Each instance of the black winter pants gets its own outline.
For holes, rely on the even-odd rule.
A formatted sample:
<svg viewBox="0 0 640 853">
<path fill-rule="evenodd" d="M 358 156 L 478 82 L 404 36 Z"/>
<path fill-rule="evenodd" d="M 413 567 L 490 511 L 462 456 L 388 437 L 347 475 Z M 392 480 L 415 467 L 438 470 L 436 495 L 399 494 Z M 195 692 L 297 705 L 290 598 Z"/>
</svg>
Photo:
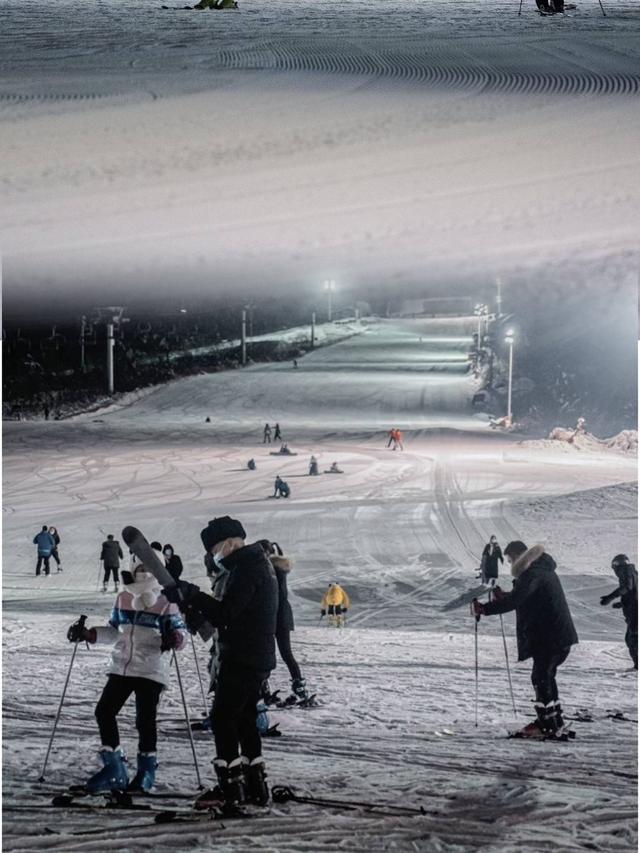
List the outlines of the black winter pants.
<svg viewBox="0 0 640 853">
<path fill-rule="evenodd" d="M 570 651 L 570 646 L 557 652 L 534 655 L 531 680 L 535 690 L 537 701 L 546 704 L 559 699 L 556 681 L 557 668 L 567 659 Z"/>
<path fill-rule="evenodd" d="M 36 576 L 40 575 L 43 562 L 44 562 L 44 571 L 45 575 L 50 575 L 50 556 L 46 556 L 38 555 L 36 569 Z"/>
<path fill-rule="evenodd" d="M 118 567 L 104 565 L 104 572 L 103 583 L 107 584 L 111 575 L 113 576 L 114 584 L 117 584 L 119 581 L 119 571 Z"/>
<path fill-rule="evenodd" d="M 138 677 L 123 676 L 111 674 L 96 707 L 95 714 L 98 723 L 102 745 L 114 748 L 120 745 L 120 740 L 116 717 L 131 694 L 135 692 L 136 702 L 136 726 L 139 737 L 139 752 L 155 752 L 157 741 L 156 717 L 158 704 L 163 685 L 150 679 Z"/>
<path fill-rule="evenodd" d="M 627 626 L 625 637 L 626 644 L 636 669 L 638 668 L 638 615 L 636 609 L 635 613 L 632 613 L 625 615 Z"/>
<path fill-rule="evenodd" d="M 290 636 L 291 632 L 288 630 L 279 630 L 276 634 L 276 640 L 279 652 L 281 657 L 288 669 L 292 680 L 300 680 L 302 677 L 300 668 L 293 654 L 291 647 Z"/>
<path fill-rule="evenodd" d="M 259 671 L 237 664 L 223 660 L 220 667 L 211 715 L 211 722 L 215 740 L 217 757 L 229 763 L 238 758 L 240 754 L 251 760 L 261 756 L 261 739 L 257 727 L 257 704 L 261 696 L 261 688 L 263 681 L 268 678 L 269 672 Z"/>
</svg>

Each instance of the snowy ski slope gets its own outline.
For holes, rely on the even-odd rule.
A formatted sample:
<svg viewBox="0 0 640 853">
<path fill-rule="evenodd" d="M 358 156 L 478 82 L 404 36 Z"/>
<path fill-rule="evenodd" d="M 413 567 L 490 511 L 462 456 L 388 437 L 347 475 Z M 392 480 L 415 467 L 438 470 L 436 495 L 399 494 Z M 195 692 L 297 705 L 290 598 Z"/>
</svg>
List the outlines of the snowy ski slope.
<svg viewBox="0 0 640 853">
<path fill-rule="evenodd" d="M 473 389 L 460 357 L 469 343 L 474 320 L 387 321 L 302 359 L 298 370 L 277 364 L 177 381 L 122 409 L 59 423 L 7 423 L 4 441 L 4 846 L 6 850 L 176 850 L 348 851 L 599 850 L 631 851 L 636 847 L 636 724 L 606 720 L 606 708 L 622 708 L 635 718 L 637 678 L 628 674 L 621 615 L 597 603 L 615 581 L 607 566 L 613 552 L 626 551 L 635 558 L 636 459 L 617 453 L 558 453 L 494 435 L 468 405 Z M 298 626 L 293 637 L 306 677 L 323 702 L 317 710 L 273 712 L 285 736 L 266 743 L 270 780 L 328 796 L 424 805 L 430 814 L 412 819 L 318 810 L 308 806 L 275 806 L 266 816 L 226 825 L 150 827 L 148 815 L 48 811 L 36 784 L 70 653 L 65 628 L 82 611 L 94 625 L 108 618 L 112 596 L 97 592 L 99 546 L 105 534 L 133 522 L 154 538 L 174 543 L 190 580 L 203 582 L 199 531 L 209 518 L 226 512 L 241 517 L 251 538 L 275 537 L 296 562 L 289 586 Z M 480 548 L 493 531 L 503 541 L 516 536 L 545 543 L 557 560 L 581 639 L 561 672 L 560 687 L 568 709 L 589 706 L 598 718 L 591 724 L 576 724 L 577 739 L 569 744 L 525 744 L 503 738 L 513 725 L 498 622 L 483 619 L 480 628 L 480 725 L 473 726 L 473 622 L 464 609 L 444 614 L 440 606 L 473 584 Z M 50 792 L 82 778 L 94 765 L 97 736 L 92 710 L 102 687 L 108 650 L 81 649 L 47 777 Z M 195 778 L 175 682 L 161 703 L 159 788 L 195 792 Z M 32 536 L 45 521 L 59 527 L 64 573 L 35 580 Z M 341 581 L 354 599 L 348 627 L 342 633 L 317 624 L 321 594 L 330 580 Z M 261 427 L 278 419 L 295 457 L 280 461 L 262 444 Z M 519 723 L 530 710 L 529 666 L 513 665 Z M 192 717 L 202 712 L 193 659 L 189 650 L 181 655 Z M 308 456 L 319 455 L 321 471 L 336 459 L 345 475 L 306 477 Z M 196 741 L 202 774 L 210 781 L 211 739 L 202 733 Z M 276 472 L 293 486 L 289 502 L 268 498 Z M 386 450 L 386 429 L 394 425 L 405 430 L 405 451 Z M 45 825 L 58 831 L 104 828 L 100 836 L 43 835 Z M 125 747 L 135 756 L 131 710 L 122 715 Z M 505 618 L 511 661 L 516 657 L 513 618 Z M 280 664 L 271 683 L 285 691 L 289 685 Z M 244 468 L 250 455 L 257 459 L 257 472 Z M 202 665 L 207 651 L 197 646 Z"/>
</svg>

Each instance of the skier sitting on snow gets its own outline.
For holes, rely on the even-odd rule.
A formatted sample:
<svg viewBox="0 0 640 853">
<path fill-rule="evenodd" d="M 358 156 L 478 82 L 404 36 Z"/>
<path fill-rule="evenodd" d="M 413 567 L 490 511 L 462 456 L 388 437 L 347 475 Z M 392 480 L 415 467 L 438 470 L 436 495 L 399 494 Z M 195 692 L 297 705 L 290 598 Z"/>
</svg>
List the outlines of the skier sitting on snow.
<svg viewBox="0 0 640 853">
<path fill-rule="evenodd" d="M 494 585 L 498 578 L 498 561 L 504 563 L 503 555 L 495 535 L 492 535 L 488 543 L 483 550 L 481 564 L 481 575 L 483 583 Z"/>
<path fill-rule="evenodd" d="M 601 597 L 600 604 L 606 606 L 617 598 L 621 600 L 612 606 L 622 609 L 627 627 L 625 641 L 636 670 L 638 669 L 638 596 L 637 585 L 638 575 L 635 567 L 624 554 L 619 554 L 613 558 L 611 566 L 619 581 L 619 586 L 609 594 Z"/>
<path fill-rule="evenodd" d="M 517 734 L 521 738 L 552 738 L 562 733 L 564 725 L 556 681 L 557 668 L 568 658 L 571 646 L 577 643 L 578 639 L 561 583 L 556 573 L 556 563 L 540 544 L 528 549 L 522 541 L 512 541 L 506 547 L 504 552 L 510 564 L 514 581 L 512 593 L 505 593 L 498 587 L 494 588 L 495 600 L 488 603 L 473 602 L 475 615 L 495 615 L 515 610 L 519 662 L 533 657 L 531 680 L 536 693 L 535 706 L 537 719 Z"/>
<path fill-rule="evenodd" d="M 278 610 L 275 636 L 279 652 L 290 673 L 292 694 L 293 701 L 309 699 L 309 695 L 306 689 L 306 681 L 303 677 L 299 666 L 292 652 L 290 635 L 294 628 L 293 612 L 288 597 L 287 577 L 293 567 L 290 559 L 284 557 L 282 550 L 279 545 L 268 540 L 260 540 L 259 542 L 274 569 L 278 585 Z"/>
<path fill-rule="evenodd" d="M 329 473 L 336 473 L 340 474 L 345 472 L 344 471 L 338 467 L 338 462 L 334 461 L 331 466 L 328 472 Z"/>
<path fill-rule="evenodd" d="M 273 497 L 278 497 L 288 498 L 290 495 L 290 488 L 287 483 L 283 480 L 277 475 L 275 480 L 274 487 L 274 493 Z"/>
<path fill-rule="evenodd" d="M 350 606 L 350 600 L 344 589 L 337 583 L 330 583 L 321 603 L 321 619 L 328 613 L 329 617 L 329 622 L 341 628 L 344 624 L 346 614 Z"/>
<path fill-rule="evenodd" d="M 75 624 L 70 627 L 67 636 L 70 642 L 81 640 L 91 643 L 114 643 L 107 682 L 95 711 L 101 738 L 100 757 L 104 766 L 86 782 L 86 789 L 91 794 L 113 790 L 150 790 L 155 783 L 157 730 L 156 725 L 157 707 L 162 690 L 169 684 L 170 650 L 178 650 L 183 646 L 186 634 L 184 623 L 175 604 L 170 603 L 163 595 L 158 580 L 133 556 L 131 572 L 122 571 L 123 590 L 118 594 L 108 625 L 88 628 Z M 136 726 L 139 737 L 136 776 L 129 782 L 117 724 L 117 715 L 133 692 L 136 698 Z"/>
<path fill-rule="evenodd" d="M 256 465 L 255 461 L 252 457 L 248 462 L 246 467 L 250 470 L 256 470 Z"/>
<path fill-rule="evenodd" d="M 176 586 L 165 590 L 165 595 L 179 604 L 190 623 L 203 617 L 218 630 L 220 657 L 211 721 L 216 747 L 215 769 L 219 786 L 204 793 L 196 803 L 196 807 L 207 808 L 223 805 L 230 811 L 247 800 L 258 805 L 265 805 L 269 798 L 260 737 L 256 722 L 257 707 L 262 685 L 275 665 L 275 636 L 278 605 L 278 586 L 273 568 L 259 544 L 245 545 L 246 532 L 240 522 L 227 516 L 211 520 L 201 534 L 203 545 L 217 567 L 228 572 L 221 601 L 201 591 L 197 586 L 181 581 Z"/>
</svg>

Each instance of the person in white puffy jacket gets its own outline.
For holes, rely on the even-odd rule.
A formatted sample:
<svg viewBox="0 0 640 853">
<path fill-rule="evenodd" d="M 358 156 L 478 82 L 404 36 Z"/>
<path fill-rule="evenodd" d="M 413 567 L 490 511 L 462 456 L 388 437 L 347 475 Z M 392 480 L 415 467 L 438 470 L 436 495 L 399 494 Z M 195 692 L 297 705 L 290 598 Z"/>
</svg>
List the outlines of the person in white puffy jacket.
<svg viewBox="0 0 640 853">
<path fill-rule="evenodd" d="M 104 766 L 86 782 L 86 790 L 91 793 L 114 790 L 150 790 L 155 781 L 157 730 L 156 722 L 157 708 L 161 692 L 168 685 L 171 651 L 180 649 L 185 643 L 186 629 L 177 606 L 166 599 L 156 578 L 133 557 L 131 571 L 121 573 L 124 589 L 118 594 L 108 625 L 87 628 L 77 622 L 67 631 L 70 642 L 85 640 L 90 643 L 114 643 L 107 682 L 95 711 L 102 743 L 100 754 Z M 133 692 L 136 699 L 136 725 L 139 737 L 137 772 L 133 780 L 129 782 L 117 724 L 117 715 Z"/>
</svg>

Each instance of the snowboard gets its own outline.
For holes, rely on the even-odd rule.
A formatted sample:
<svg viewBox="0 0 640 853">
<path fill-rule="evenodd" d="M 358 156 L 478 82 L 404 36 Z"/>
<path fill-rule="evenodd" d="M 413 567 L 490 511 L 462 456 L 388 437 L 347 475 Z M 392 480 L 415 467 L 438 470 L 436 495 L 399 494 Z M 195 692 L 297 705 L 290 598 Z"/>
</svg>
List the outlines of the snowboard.
<svg viewBox="0 0 640 853">
<path fill-rule="evenodd" d="M 490 586 L 480 585 L 480 586 L 470 589 L 443 605 L 441 609 L 443 611 L 448 611 L 459 608 L 465 605 L 469 605 L 473 600 L 486 594 L 491 588 Z"/>
<path fill-rule="evenodd" d="M 128 547 L 144 564 L 156 578 L 163 588 L 175 586 L 176 582 L 159 557 L 157 552 L 152 548 L 142 533 L 136 527 L 128 526 L 122 529 L 122 538 Z M 214 631 L 213 627 L 207 622 L 203 622 L 198 628 L 198 633 L 202 640 L 206 642 L 212 638 Z"/>
<path fill-rule="evenodd" d="M 286 453 L 282 453 L 279 451 L 272 451 L 271 450 L 270 455 L 284 458 L 293 457 L 298 455 L 299 454 L 294 452 Z"/>
</svg>

